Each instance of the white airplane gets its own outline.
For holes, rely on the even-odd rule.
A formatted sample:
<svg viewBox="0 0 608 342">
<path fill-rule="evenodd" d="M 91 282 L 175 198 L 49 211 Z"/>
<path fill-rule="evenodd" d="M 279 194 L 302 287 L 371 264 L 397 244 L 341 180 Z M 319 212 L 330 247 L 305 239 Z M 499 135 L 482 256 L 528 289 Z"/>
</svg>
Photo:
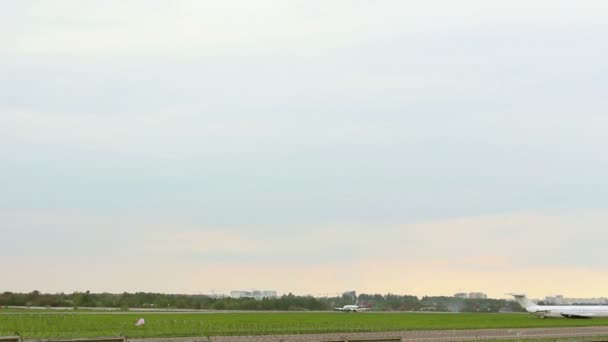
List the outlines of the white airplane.
<svg viewBox="0 0 608 342">
<path fill-rule="evenodd" d="M 345 305 L 342 307 L 336 307 L 333 309 L 337 311 L 348 312 L 361 312 L 369 310 L 369 308 L 365 307 L 361 307 L 357 305 Z"/>
<path fill-rule="evenodd" d="M 511 294 L 519 304 L 528 312 L 541 318 L 550 317 L 581 318 L 608 317 L 608 306 L 604 305 L 567 305 L 563 306 L 551 305 L 537 305 L 528 299 L 525 294 Z"/>
</svg>

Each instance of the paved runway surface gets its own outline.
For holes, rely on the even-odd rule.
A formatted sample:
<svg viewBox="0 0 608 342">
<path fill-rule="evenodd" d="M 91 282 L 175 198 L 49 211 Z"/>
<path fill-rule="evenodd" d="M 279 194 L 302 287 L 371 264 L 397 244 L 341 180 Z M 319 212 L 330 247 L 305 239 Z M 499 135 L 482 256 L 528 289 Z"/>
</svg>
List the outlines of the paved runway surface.
<svg viewBox="0 0 608 342">
<path fill-rule="evenodd" d="M 219 336 L 207 338 L 161 338 L 134 340 L 129 341 L 146 342 L 159 342 L 163 341 L 180 342 L 287 342 L 344 341 L 393 339 L 405 342 L 438 342 L 461 341 L 484 341 L 510 339 L 538 339 L 542 338 L 593 337 L 603 336 L 607 339 L 598 339 L 593 341 L 608 341 L 608 326 L 600 326 L 598 327 L 539 328 L 511 329 L 451 330 L 415 331 L 404 331 L 361 333 L 308 334 L 294 335 L 272 335 L 250 336 Z"/>
</svg>

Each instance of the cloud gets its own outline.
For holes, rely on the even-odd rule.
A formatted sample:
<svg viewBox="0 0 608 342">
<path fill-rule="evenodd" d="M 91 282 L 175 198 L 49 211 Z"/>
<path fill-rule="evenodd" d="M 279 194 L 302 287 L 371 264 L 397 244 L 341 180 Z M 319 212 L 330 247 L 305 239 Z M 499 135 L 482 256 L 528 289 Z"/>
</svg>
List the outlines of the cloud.
<svg viewBox="0 0 608 342">
<path fill-rule="evenodd" d="M 397 36 L 401 34 L 422 35 L 465 33 L 487 34 L 540 32 L 557 30 L 561 32 L 584 31 L 598 28 L 594 24 L 606 10 L 605 4 L 597 2 L 573 5 L 563 1 L 541 1 L 534 3 L 515 1 L 505 4 L 488 4 L 482 1 L 468 1 L 457 4 L 446 1 L 412 4 L 391 1 L 372 6 L 365 2 L 337 1 L 330 4 L 317 2 L 239 1 L 217 4 L 183 1 L 172 3 L 152 2 L 111 2 L 95 3 L 85 6 L 76 1 L 58 1 L 50 5 L 42 3 L 32 4 L 13 4 L 6 9 L 3 22 L 12 30 L 4 36 L 4 53 L 37 56 L 44 55 L 75 56 L 123 55 L 182 54 L 213 53 L 221 48 L 272 46 L 291 47 L 306 43 L 312 39 L 318 41 L 333 39 L 348 40 Z M 590 20 L 579 20 L 582 16 Z"/>
<path fill-rule="evenodd" d="M 158 288 L 192 292 L 203 281 L 226 287 L 238 287 L 260 274 L 260 285 L 287 289 L 362 288 L 401 292 L 421 284 L 437 290 L 464 275 L 498 290 L 502 281 L 536 273 L 549 277 L 561 270 L 592 277 L 605 268 L 602 245 L 608 159 L 602 157 L 608 146 L 606 108 L 606 3 L 555 1 L 492 3 L 478 0 L 461 2 L 435 1 L 415 4 L 400 2 L 233 1 L 212 4 L 193 1 L 100 2 L 83 5 L 78 1 L 13 3 L 0 13 L 0 71 L 6 81 L 0 84 L 0 212 L 4 257 L 25 258 L 17 264 L 24 269 L 55 269 L 63 273 L 87 267 L 74 254 L 108 273 L 118 272 L 129 286 L 154 289 L 156 271 L 176 275 L 163 280 Z M 107 289 L 119 288 L 91 270 L 85 277 L 67 276 L 78 288 L 94 282 Z M 303 272 L 293 279 L 279 276 L 296 267 Z M 28 285 L 14 278 L 14 287 Z M 210 280 L 200 274 L 222 275 Z"/>
<path fill-rule="evenodd" d="M 30 290 L 32 286 L 49 291 L 91 290 L 120 292 L 126 290 L 198 293 L 210 288 L 230 290 L 239 288 L 262 287 L 301 293 L 320 293 L 355 288 L 359 291 L 449 295 L 461 291 L 485 291 L 496 297 L 517 289 L 538 296 L 549 293 L 563 293 L 580 296 L 602 296 L 601 285 L 607 266 L 602 260 L 605 211 L 573 211 L 568 212 L 517 213 L 501 215 L 430 221 L 413 224 L 379 226 L 327 225 L 296 227 L 280 232 L 264 227 L 209 227 L 181 223 L 165 224 L 154 223 L 142 224 L 146 219 L 115 219 L 114 224 L 88 217 L 39 213 L 2 213 L 2 222 L 13 230 L 4 230 L 4 259 L 11 258 L 3 272 L 9 280 L 6 286 L 16 290 Z M 43 288 L 21 273 L 23 269 L 47 279 Z M 62 275 L 53 279 L 49 272 Z M 94 228 L 105 225 L 112 230 Z M 584 287 L 577 279 L 586 279 Z M 15 231 L 23 232 L 23 236 L 15 235 Z M 111 280 L 121 278 L 119 284 Z"/>
<path fill-rule="evenodd" d="M 186 255 L 190 256 L 195 255 L 209 255 L 220 254 L 218 255 L 245 254 L 247 255 L 259 253 L 266 248 L 272 248 L 267 242 L 259 238 L 257 239 L 253 238 L 246 232 L 238 233 L 232 232 L 228 232 L 218 229 L 213 230 L 201 227 L 196 231 L 179 231 L 179 226 L 170 226 L 163 229 L 159 229 L 160 227 L 154 226 L 154 232 L 150 231 L 149 227 L 139 233 L 139 240 L 146 244 L 149 253 L 155 250 L 163 250 L 164 253 Z"/>
</svg>

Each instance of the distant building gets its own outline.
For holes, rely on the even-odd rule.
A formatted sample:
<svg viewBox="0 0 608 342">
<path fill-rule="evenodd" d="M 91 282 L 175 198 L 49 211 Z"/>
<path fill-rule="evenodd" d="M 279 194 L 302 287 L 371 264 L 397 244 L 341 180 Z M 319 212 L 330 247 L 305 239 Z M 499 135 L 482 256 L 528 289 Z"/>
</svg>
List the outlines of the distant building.
<svg viewBox="0 0 608 342">
<path fill-rule="evenodd" d="M 346 291 L 348 292 L 343 292 L 342 296 L 345 297 L 351 297 L 354 301 L 357 297 L 356 291 Z"/>
<path fill-rule="evenodd" d="M 553 296 L 549 296 L 545 297 L 544 301 L 546 304 L 553 305 L 559 305 L 564 304 L 564 296 L 562 295 L 557 295 Z"/>
<path fill-rule="evenodd" d="M 271 290 L 262 290 L 264 291 L 257 290 L 247 291 L 237 290 L 235 291 L 231 291 L 230 293 L 230 297 L 233 298 L 256 298 L 254 299 L 260 300 L 264 298 L 278 298 L 277 291 Z"/>
<path fill-rule="evenodd" d="M 487 299 L 487 295 L 483 293 L 479 292 L 471 292 L 470 294 L 469 292 L 468 298 L 473 299 Z"/>
<path fill-rule="evenodd" d="M 456 293 L 452 296 L 456 298 L 469 299 L 487 299 L 487 295 L 485 293 L 479 292 L 472 292 L 468 293 L 463 292 L 459 293 Z"/>
<path fill-rule="evenodd" d="M 247 291 L 231 291 L 230 293 L 230 297 L 233 298 L 251 297 L 251 292 Z"/>
<path fill-rule="evenodd" d="M 222 299 L 220 298 L 225 298 L 230 297 L 224 294 L 212 293 L 210 294 L 202 294 L 205 296 L 213 298 Z"/>
<path fill-rule="evenodd" d="M 542 301 L 546 304 L 551 305 L 562 305 L 583 304 L 590 304 L 601 305 L 608 304 L 608 299 L 603 297 L 597 298 L 568 298 L 561 295 L 557 295 L 553 296 L 549 296 L 545 297 Z"/>
<path fill-rule="evenodd" d="M 264 298 L 277 298 L 278 296 L 277 291 L 273 290 L 265 290 L 267 291 L 262 291 L 262 293 L 261 293 Z"/>
<path fill-rule="evenodd" d="M 564 304 L 588 304 L 603 305 L 608 304 L 608 299 L 603 297 L 599 297 L 601 298 L 564 298 Z"/>
</svg>

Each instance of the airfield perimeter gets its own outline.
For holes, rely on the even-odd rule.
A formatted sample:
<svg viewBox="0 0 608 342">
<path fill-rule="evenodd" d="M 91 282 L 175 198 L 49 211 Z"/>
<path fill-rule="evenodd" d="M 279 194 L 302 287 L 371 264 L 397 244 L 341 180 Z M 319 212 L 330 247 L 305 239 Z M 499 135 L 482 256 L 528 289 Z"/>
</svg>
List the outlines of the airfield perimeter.
<svg viewBox="0 0 608 342">
<path fill-rule="evenodd" d="M 403 341 L 430 340 L 443 341 L 449 336 L 474 339 L 482 336 L 507 337 L 543 335 L 549 337 L 582 336 L 608 336 L 608 318 L 580 320 L 562 319 L 541 319 L 528 314 L 514 313 L 379 313 L 289 312 L 205 313 L 116 312 L 24 310 L 0 310 L 0 336 L 18 333 L 26 339 L 94 337 L 123 335 L 130 338 L 212 337 L 206 341 L 221 342 L 323 341 L 341 339 L 347 335 L 363 336 L 371 334 L 387 337 L 400 336 Z M 132 324 L 140 317 L 145 317 L 146 325 L 138 328 Z M 534 330 L 529 328 L 544 328 Z"/>
</svg>

